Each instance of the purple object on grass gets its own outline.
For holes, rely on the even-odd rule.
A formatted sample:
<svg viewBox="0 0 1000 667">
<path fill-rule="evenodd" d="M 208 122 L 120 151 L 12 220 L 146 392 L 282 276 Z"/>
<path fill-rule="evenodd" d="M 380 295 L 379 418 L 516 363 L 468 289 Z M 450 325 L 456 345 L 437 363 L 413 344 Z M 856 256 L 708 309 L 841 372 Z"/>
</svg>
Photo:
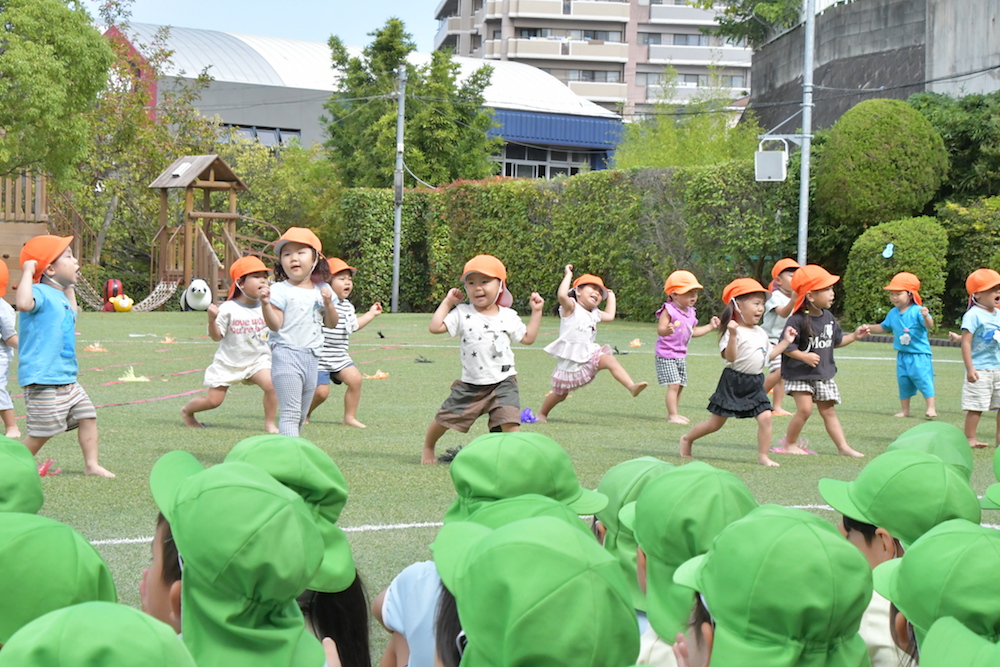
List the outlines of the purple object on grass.
<svg viewBox="0 0 1000 667">
<path fill-rule="evenodd" d="M 538 421 L 538 418 L 534 414 L 530 408 L 526 408 L 521 412 L 520 419 L 520 423 L 534 423 Z"/>
</svg>

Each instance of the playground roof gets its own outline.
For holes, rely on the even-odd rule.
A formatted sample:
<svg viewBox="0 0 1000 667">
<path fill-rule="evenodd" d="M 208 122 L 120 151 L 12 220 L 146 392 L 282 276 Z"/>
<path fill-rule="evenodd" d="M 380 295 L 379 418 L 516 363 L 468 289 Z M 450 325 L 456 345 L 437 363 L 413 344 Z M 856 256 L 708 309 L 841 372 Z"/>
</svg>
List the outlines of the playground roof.
<svg viewBox="0 0 1000 667">
<path fill-rule="evenodd" d="M 247 186 L 239 179 L 225 162 L 215 154 L 207 155 L 183 156 L 177 159 L 154 180 L 148 187 L 154 189 L 185 188 L 192 185 L 198 187 L 197 181 L 211 181 L 223 183 L 232 183 L 232 187 L 237 190 L 248 190 Z"/>
<path fill-rule="evenodd" d="M 217 81 L 327 91 L 336 90 L 338 75 L 332 67 L 329 46 L 324 43 L 187 28 L 171 27 L 164 47 L 173 52 L 166 75 L 192 77 L 205 70 Z M 491 82 L 484 92 L 485 106 L 498 109 L 618 119 L 616 114 L 578 95 L 553 76 L 533 66 L 518 62 L 479 59 L 455 56 L 454 60 L 460 67 L 463 80 L 485 64 L 494 68 Z M 135 36 L 132 44 L 142 53 L 146 44 L 153 43 L 162 26 L 135 23 L 130 26 Z M 408 60 L 418 66 L 429 63 L 431 54 L 411 53 Z M 361 54 L 361 48 L 347 47 L 352 56 Z"/>
</svg>

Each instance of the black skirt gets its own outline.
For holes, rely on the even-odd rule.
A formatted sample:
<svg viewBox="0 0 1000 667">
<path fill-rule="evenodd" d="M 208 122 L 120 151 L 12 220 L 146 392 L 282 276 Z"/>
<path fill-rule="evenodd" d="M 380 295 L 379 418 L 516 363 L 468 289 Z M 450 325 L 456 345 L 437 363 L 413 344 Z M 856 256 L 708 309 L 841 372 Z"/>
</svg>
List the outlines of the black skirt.
<svg viewBox="0 0 1000 667">
<path fill-rule="evenodd" d="M 719 381 L 715 392 L 709 399 L 708 410 L 713 414 L 727 418 L 753 418 L 765 411 L 771 410 L 772 406 L 764 389 L 764 374 L 751 375 L 739 372 L 731 368 L 725 368 Z"/>
</svg>

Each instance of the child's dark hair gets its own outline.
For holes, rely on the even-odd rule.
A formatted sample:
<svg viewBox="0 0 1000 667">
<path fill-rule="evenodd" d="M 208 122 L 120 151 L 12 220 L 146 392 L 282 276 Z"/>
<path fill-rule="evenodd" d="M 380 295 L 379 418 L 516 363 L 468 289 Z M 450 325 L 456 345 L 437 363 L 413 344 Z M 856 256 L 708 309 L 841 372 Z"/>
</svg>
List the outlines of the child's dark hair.
<svg viewBox="0 0 1000 667">
<path fill-rule="evenodd" d="M 874 540 L 878 528 L 874 525 L 856 520 L 846 515 L 843 515 L 843 521 L 844 529 L 848 534 L 853 531 L 861 533 L 866 544 L 870 546 Z"/>
<path fill-rule="evenodd" d="M 807 341 L 813 337 L 812 318 L 808 313 L 810 304 L 807 297 L 803 296 L 803 300 L 802 304 L 795 312 L 805 315 L 802 319 L 801 325 L 799 329 L 799 337 L 802 339 Z"/>
<path fill-rule="evenodd" d="M 163 527 L 162 555 L 162 563 L 161 578 L 164 584 L 170 586 L 175 582 L 181 580 L 182 574 L 177 547 L 172 535 L 171 526 L 162 513 L 159 513 L 157 520 L 157 530 Z"/>
<path fill-rule="evenodd" d="M 701 596 L 697 592 L 694 595 L 694 603 L 691 615 L 689 620 L 689 624 L 699 644 L 704 644 L 705 640 L 702 628 L 703 623 L 708 623 L 714 627 L 715 622 L 704 603 Z"/>
<path fill-rule="evenodd" d="M 720 340 L 726 334 L 729 322 L 734 318 L 735 310 L 731 302 L 725 306 L 725 307 L 719 315 L 720 323 L 718 328 Z M 741 303 L 746 299 L 757 294 L 764 294 L 766 297 L 766 292 L 754 292 L 735 297 L 735 300 Z"/>
<path fill-rule="evenodd" d="M 462 629 L 457 610 L 457 604 L 455 598 L 442 582 L 440 586 L 440 592 L 435 621 L 435 642 L 437 653 L 444 667 L 458 667 L 462 657 L 458 647 L 458 639 Z"/>
<path fill-rule="evenodd" d="M 331 637 L 336 643 L 343 667 L 371 667 L 371 657 L 369 641 L 369 605 L 361 575 L 357 573 L 354 582 L 342 592 L 331 593 L 307 590 L 298 597 L 298 604 L 307 618 L 307 622 L 313 634 L 319 638 Z"/>
<path fill-rule="evenodd" d="M 314 259 L 317 260 L 311 276 L 313 282 L 320 282 L 329 283 L 331 276 L 328 263 L 325 257 L 312 248 L 314 255 Z M 275 282 L 286 281 L 288 277 L 284 271 L 279 257 L 278 261 L 274 264 L 274 278 Z"/>
</svg>

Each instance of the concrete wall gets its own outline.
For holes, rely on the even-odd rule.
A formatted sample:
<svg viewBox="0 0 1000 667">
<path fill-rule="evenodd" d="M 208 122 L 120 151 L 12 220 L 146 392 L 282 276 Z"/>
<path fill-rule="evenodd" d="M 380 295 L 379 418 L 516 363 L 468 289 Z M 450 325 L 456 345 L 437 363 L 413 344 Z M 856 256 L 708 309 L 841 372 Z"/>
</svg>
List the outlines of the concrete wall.
<svg viewBox="0 0 1000 667">
<path fill-rule="evenodd" d="M 992 68 L 987 72 L 953 81 L 930 82 L 926 87 L 930 91 L 957 96 L 974 93 L 985 93 L 1000 90 L 1000 28 L 1000 0 L 927 0 L 927 30 L 928 38 L 926 78 L 932 80 L 981 69 Z"/>
</svg>

